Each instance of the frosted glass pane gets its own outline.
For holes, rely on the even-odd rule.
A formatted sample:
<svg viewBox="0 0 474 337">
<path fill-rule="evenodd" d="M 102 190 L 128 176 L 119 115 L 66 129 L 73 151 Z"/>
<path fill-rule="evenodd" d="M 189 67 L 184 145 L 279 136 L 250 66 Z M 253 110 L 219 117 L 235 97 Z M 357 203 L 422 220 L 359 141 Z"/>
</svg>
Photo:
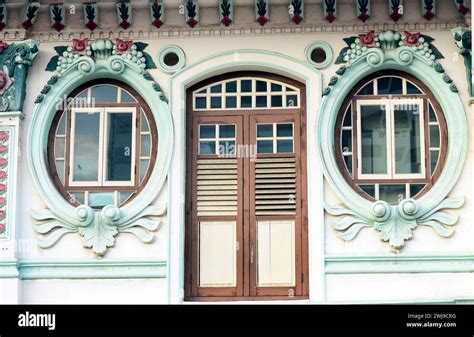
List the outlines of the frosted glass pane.
<svg viewBox="0 0 474 337">
<path fill-rule="evenodd" d="M 395 127 L 394 129 L 395 135 L 395 165 L 396 173 L 401 174 L 406 174 L 421 173 L 422 162 L 421 153 L 421 141 L 420 118 L 420 106 L 411 104 L 413 105 L 397 108 L 399 107 L 395 107 L 394 114 Z"/>
<path fill-rule="evenodd" d="M 133 113 L 109 113 L 108 117 L 107 168 L 107 181 L 131 181 L 132 159 L 133 149 L 132 145 L 133 129 Z"/>
<path fill-rule="evenodd" d="M 75 132 L 73 141 L 74 145 L 73 170 L 73 181 L 98 181 L 99 147 L 100 115 L 98 112 L 95 113 L 79 113 L 75 114 Z"/>
<path fill-rule="evenodd" d="M 382 174 L 387 173 L 387 144 L 386 117 L 385 110 L 382 105 L 360 106 L 361 130 L 361 154 L 362 174 Z"/>
</svg>

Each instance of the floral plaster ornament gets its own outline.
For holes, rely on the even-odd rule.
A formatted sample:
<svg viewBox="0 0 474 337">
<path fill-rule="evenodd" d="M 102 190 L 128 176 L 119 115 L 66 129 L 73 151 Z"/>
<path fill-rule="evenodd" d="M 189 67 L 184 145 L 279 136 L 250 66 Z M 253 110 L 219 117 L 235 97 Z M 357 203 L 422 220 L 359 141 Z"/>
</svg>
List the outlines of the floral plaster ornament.
<svg viewBox="0 0 474 337">
<path fill-rule="evenodd" d="M 80 39 L 73 39 L 72 49 L 78 54 L 81 55 L 85 55 L 87 51 L 88 41 L 87 37 L 86 39 L 78 40 Z"/>
<path fill-rule="evenodd" d="M 59 32 L 62 31 L 65 27 L 65 14 L 64 5 L 62 4 L 51 4 L 49 10 L 50 10 L 50 14 L 52 26 L 55 30 Z"/>
<path fill-rule="evenodd" d="M 325 20 L 331 23 L 335 21 L 337 16 L 336 0 L 324 0 L 324 8 Z"/>
<path fill-rule="evenodd" d="M 5 91 L 9 89 L 12 84 L 12 81 L 8 74 L 1 70 L 0 71 L 0 95 L 4 93 Z M 5 149 L 5 146 L 1 145 L 3 146 L 0 146 L 0 153 L 3 153 Z"/>
<path fill-rule="evenodd" d="M 185 0 L 185 21 L 187 25 L 191 28 L 195 28 L 198 25 L 199 19 L 198 20 L 199 14 L 199 6 L 197 1 L 195 0 Z"/>
<path fill-rule="evenodd" d="M 28 4 L 25 10 L 24 16 L 23 18 L 22 27 L 27 30 L 31 29 L 33 26 L 37 18 L 38 12 L 40 7 L 40 3 L 38 2 L 33 2 Z"/>
<path fill-rule="evenodd" d="M 359 35 L 361 45 L 365 47 L 374 47 L 376 46 L 375 37 L 375 33 L 376 32 L 372 31 L 370 33 L 364 34 Z"/>
<path fill-rule="evenodd" d="M 465 0 L 454 0 L 457 8 L 458 8 L 458 12 L 464 15 L 468 14 L 470 11 L 469 7 L 467 7 L 466 2 Z"/>
<path fill-rule="evenodd" d="M 233 21 L 233 5 L 232 0 L 220 0 L 219 3 L 220 20 L 221 24 L 227 27 L 231 25 Z"/>
<path fill-rule="evenodd" d="M 4 31 L 3 30 L 7 25 L 7 18 L 8 18 L 7 14 L 8 12 L 7 7 L 5 3 L 0 3 L 0 31 Z"/>
<path fill-rule="evenodd" d="M 114 47 L 115 54 L 120 55 L 124 54 L 129 53 L 131 52 L 132 48 L 133 41 L 125 41 L 120 39 L 116 39 Z"/>
<path fill-rule="evenodd" d="M 116 4 L 117 12 L 117 13 L 119 24 L 123 29 L 127 29 L 131 26 L 132 20 L 132 10 L 131 5 L 129 2 L 121 1 Z"/>
<path fill-rule="evenodd" d="M 389 0 L 389 9 L 390 17 L 391 17 L 393 21 L 398 22 L 402 16 L 403 12 L 403 1 L 401 0 Z"/>
<path fill-rule="evenodd" d="M 436 15 L 436 0 L 421 0 L 422 13 L 424 18 L 429 21 L 431 21 Z"/>
<path fill-rule="evenodd" d="M 255 5 L 256 17 L 256 21 L 261 25 L 259 26 L 264 26 L 269 20 L 269 11 L 268 2 L 265 0 L 256 0 Z"/>
</svg>

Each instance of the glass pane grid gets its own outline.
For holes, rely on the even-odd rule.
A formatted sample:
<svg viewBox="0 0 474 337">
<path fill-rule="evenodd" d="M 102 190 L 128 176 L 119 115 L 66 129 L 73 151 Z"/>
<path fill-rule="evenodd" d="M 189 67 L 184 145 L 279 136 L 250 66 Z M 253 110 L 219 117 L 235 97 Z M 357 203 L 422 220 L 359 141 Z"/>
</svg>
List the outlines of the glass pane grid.
<svg viewBox="0 0 474 337">
<path fill-rule="evenodd" d="M 290 153 L 294 152 L 294 127 L 293 123 L 273 123 L 271 124 L 257 124 L 256 131 L 257 129 L 256 141 L 257 139 L 257 153 L 263 154 L 266 153 Z M 280 136 L 277 134 L 283 134 L 289 134 L 284 136 Z"/>
</svg>

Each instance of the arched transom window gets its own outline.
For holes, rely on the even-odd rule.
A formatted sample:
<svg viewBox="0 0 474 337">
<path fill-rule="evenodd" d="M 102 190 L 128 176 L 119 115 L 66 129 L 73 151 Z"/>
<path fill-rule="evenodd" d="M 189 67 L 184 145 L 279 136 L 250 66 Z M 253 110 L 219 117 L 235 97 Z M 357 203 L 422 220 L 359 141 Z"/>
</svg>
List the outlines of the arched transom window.
<svg viewBox="0 0 474 337">
<path fill-rule="evenodd" d="M 74 205 L 85 204 L 97 209 L 107 205 L 122 205 L 129 201 L 142 189 L 149 177 L 156 157 L 157 147 L 157 139 L 156 128 L 149 108 L 133 89 L 120 82 L 86 84 L 71 94 L 55 117 L 50 131 L 48 152 L 50 168 L 58 189 L 69 202 Z"/>
<path fill-rule="evenodd" d="M 346 180 L 356 191 L 369 200 L 383 200 L 393 204 L 407 198 L 418 198 L 428 190 L 436 181 L 443 167 L 447 146 L 447 133 L 446 124 L 439 104 L 427 87 L 410 75 L 400 72 L 384 73 L 380 72 L 361 81 L 347 97 L 339 113 L 336 124 L 336 154 L 339 166 Z"/>
<path fill-rule="evenodd" d="M 193 92 L 193 107 L 195 111 L 204 110 L 222 110 L 229 109 L 233 110 L 240 109 L 272 109 L 293 108 L 298 109 L 300 106 L 300 90 L 293 86 L 283 83 L 262 78 L 244 78 L 225 80 L 217 83 L 213 83 Z"/>
</svg>

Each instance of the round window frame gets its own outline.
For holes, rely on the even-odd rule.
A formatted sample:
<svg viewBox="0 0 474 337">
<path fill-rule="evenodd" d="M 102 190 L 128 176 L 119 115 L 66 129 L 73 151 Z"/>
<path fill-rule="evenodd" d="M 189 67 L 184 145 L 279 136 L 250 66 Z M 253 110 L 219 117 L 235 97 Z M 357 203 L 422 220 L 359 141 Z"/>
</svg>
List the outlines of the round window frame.
<svg viewBox="0 0 474 337">
<path fill-rule="evenodd" d="M 318 69 L 322 69 L 328 67 L 332 62 L 334 55 L 334 54 L 331 47 L 327 42 L 321 41 L 317 41 L 310 43 L 305 49 L 305 55 L 306 61 L 316 68 Z M 311 56 L 313 52 L 313 51 L 318 48 L 322 49 L 325 53 L 326 57 L 325 61 L 321 62 L 316 62 L 312 60 Z"/>
<path fill-rule="evenodd" d="M 159 66 L 164 72 L 169 73 L 174 73 L 180 70 L 185 66 L 186 60 L 185 54 L 183 50 L 179 47 L 175 45 L 170 45 L 161 49 L 158 53 L 158 62 Z M 171 52 L 175 53 L 178 57 L 178 61 L 176 65 L 170 66 L 165 63 L 165 58 L 167 54 L 171 53 Z"/>
<path fill-rule="evenodd" d="M 157 126 L 151 110 L 146 102 L 136 90 L 129 85 L 119 80 L 102 78 L 93 80 L 82 84 L 71 91 L 61 106 L 65 107 L 70 100 L 89 88 L 100 85 L 110 85 L 115 86 L 126 91 L 136 99 L 147 119 L 151 135 L 151 150 L 150 161 L 148 165 L 147 171 L 143 179 L 135 188 L 136 188 L 126 200 L 117 206 L 122 207 L 128 204 L 139 195 L 149 181 L 158 156 L 158 139 Z M 61 181 L 57 172 L 55 156 L 55 141 L 57 128 L 60 120 L 66 109 L 62 109 L 57 111 L 53 118 L 48 134 L 47 157 L 48 168 L 51 173 L 51 177 L 57 190 L 69 204 L 75 207 L 84 205 L 76 201 L 71 202 L 70 194 L 67 190 L 65 185 Z M 122 186 L 113 186 L 108 189 L 111 189 Z M 67 145 L 67 136 L 66 138 L 66 147 Z M 94 209 L 103 209 L 101 208 Z"/>
<path fill-rule="evenodd" d="M 434 94 L 424 83 L 414 76 L 406 72 L 398 70 L 387 70 L 383 70 L 372 73 L 357 82 L 343 100 L 336 117 L 334 137 L 334 153 L 339 171 L 349 186 L 357 193 L 365 199 L 371 202 L 379 201 L 371 197 L 358 186 L 354 181 L 354 179 L 350 174 L 344 162 L 343 155 L 340 147 L 343 119 L 350 104 L 352 104 L 357 93 L 365 86 L 376 79 L 383 77 L 396 77 L 404 79 L 416 85 L 422 92 L 422 94 L 404 95 L 393 95 L 397 97 L 402 96 L 407 98 L 421 96 L 425 96 L 433 106 L 435 114 L 439 124 L 440 138 L 441 143 L 439 158 L 433 174 L 425 180 L 429 180 L 420 192 L 411 198 L 415 200 L 419 199 L 428 192 L 435 185 L 445 166 L 447 154 L 449 147 L 449 141 L 448 130 L 445 115 L 440 104 Z M 388 179 L 381 182 L 385 185 L 392 185 Z M 430 132 L 426 130 L 426 122 L 424 126 L 425 137 Z M 397 183 L 402 184 L 410 183 L 410 179 L 403 179 L 408 181 Z M 379 180 L 375 179 L 373 184 L 379 183 Z M 425 166 L 425 170 L 430 171 L 429 167 Z M 382 97 L 380 94 L 374 97 Z M 391 97 L 392 95 L 386 95 L 387 97 Z"/>
</svg>

